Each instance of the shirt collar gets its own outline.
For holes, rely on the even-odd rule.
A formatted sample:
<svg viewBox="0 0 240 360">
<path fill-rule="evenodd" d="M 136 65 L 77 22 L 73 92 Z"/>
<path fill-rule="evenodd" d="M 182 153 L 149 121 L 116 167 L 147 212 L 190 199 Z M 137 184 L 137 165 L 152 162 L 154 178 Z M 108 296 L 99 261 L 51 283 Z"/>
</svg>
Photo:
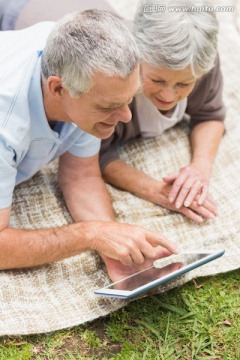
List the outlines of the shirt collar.
<svg viewBox="0 0 240 360">
<path fill-rule="evenodd" d="M 48 122 L 45 111 L 44 107 L 42 90 L 41 81 L 41 56 L 42 52 L 39 52 L 37 61 L 33 72 L 29 89 L 29 93 L 28 97 L 29 101 L 29 105 L 31 121 L 31 132 L 33 137 L 42 137 L 51 139 L 55 139 L 59 135 L 51 129 Z"/>
</svg>

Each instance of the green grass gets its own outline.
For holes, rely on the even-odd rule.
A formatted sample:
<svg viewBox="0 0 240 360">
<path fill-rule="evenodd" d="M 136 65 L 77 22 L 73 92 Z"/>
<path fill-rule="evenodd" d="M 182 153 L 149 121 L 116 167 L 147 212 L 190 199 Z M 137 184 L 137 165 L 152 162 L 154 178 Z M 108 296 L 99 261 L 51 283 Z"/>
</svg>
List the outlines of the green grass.
<svg viewBox="0 0 240 360">
<path fill-rule="evenodd" d="M 87 359 L 148 360 L 203 359 L 240 360 L 240 269 L 233 272 L 212 277 L 198 279 L 162 295 L 153 295 L 132 302 L 127 306 L 104 318 L 70 329 L 42 335 L 15 337 L 5 337 L 0 339 L 0 360 L 27 360 L 31 359 L 42 360 L 79 360 Z"/>
</svg>

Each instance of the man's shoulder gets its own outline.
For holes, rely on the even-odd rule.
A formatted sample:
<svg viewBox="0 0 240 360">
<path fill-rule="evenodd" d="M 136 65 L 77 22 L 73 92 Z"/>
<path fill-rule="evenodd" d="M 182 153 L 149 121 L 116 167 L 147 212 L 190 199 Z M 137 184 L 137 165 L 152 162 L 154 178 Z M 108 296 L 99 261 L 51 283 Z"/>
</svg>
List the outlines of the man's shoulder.
<svg viewBox="0 0 240 360">
<path fill-rule="evenodd" d="M 5 51 L 14 53 L 14 51 L 22 50 L 22 52 L 27 52 L 31 51 L 40 47 L 44 47 L 47 38 L 49 34 L 53 28 L 55 23 L 53 22 L 48 21 L 44 22 L 41 22 L 29 27 L 20 30 L 0 31 L 0 41 L 1 49 L 4 49 Z M 4 59 L 4 52 L 1 51 L 0 60 Z"/>
<path fill-rule="evenodd" d="M 29 62 L 31 62 L 31 59 L 38 57 L 38 53 L 44 49 L 47 38 L 53 27 L 55 23 L 51 22 L 43 22 L 34 25 L 28 28 L 16 31 L 4 31 L 0 32 L 0 46 L 1 50 L 0 59 L 0 74 L 1 84 L 3 84 L 0 88 L 0 92 L 10 80 L 14 78 L 14 83 L 17 84 L 23 78 L 24 74 L 28 72 L 29 66 Z"/>
<path fill-rule="evenodd" d="M 30 118 L 28 102 L 28 94 L 32 76 L 39 57 L 39 53 L 44 47 L 46 39 L 54 24 L 51 22 L 44 22 L 19 31 L 8 31 L 0 33 L 0 46 L 2 50 L 0 56 L 0 106 L 1 110 L 0 123 L 0 134 L 13 145 L 18 147 L 20 143 L 24 141 L 29 134 Z M 13 134 L 17 135 L 13 137 Z"/>
</svg>

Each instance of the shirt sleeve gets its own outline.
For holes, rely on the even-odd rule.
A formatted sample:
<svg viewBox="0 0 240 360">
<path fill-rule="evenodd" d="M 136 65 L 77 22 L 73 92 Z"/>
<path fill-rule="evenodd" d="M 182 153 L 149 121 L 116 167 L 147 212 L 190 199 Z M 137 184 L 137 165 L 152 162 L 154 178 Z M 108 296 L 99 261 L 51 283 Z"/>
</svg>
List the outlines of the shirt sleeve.
<svg viewBox="0 0 240 360">
<path fill-rule="evenodd" d="M 114 133 L 110 138 L 102 140 L 101 145 L 99 160 L 100 164 L 100 168 L 103 169 L 111 162 L 116 160 L 119 158 L 117 150 L 119 141 L 120 140 L 116 139 L 116 129 Z M 119 124 L 116 126 L 119 127 Z"/>
<path fill-rule="evenodd" d="M 75 156 L 80 157 L 89 157 L 95 155 L 99 152 L 101 140 L 87 133 L 80 130 L 80 134 L 76 141 L 74 143 L 68 150 L 69 153 Z"/>
<path fill-rule="evenodd" d="M 188 103 L 186 111 L 187 114 L 190 115 L 191 123 L 190 121 L 191 128 L 202 122 L 213 120 L 224 121 L 226 111 L 225 108 L 222 97 L 223 83 L 223 78 L 220 67 L 220 63 L 219 56 L 216 57 L 214 68 L 207 74 L 202 77 L 196 84 L 192 92 L 188 98 Z"/>
<path fill-rule="evenodd" d="M 15 156 L 14 152 L 11 148 L 7 146 L 2 138 L 0 138 L 0 208 L 5 208 L 9 207 L 12 203 L 12 199 L 13 193 L 15 187 L 17 170 L 16 170 L 15 166 L 15 162 L 14 158 Z"/>
</svg>

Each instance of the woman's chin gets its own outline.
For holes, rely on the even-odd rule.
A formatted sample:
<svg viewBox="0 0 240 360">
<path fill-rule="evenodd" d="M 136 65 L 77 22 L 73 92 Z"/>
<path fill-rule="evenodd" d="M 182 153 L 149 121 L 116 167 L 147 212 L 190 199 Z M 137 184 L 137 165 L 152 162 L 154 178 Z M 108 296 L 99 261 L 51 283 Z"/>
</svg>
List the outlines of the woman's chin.
<svg viewBox="0 0 240 360">
<path fill-rule="evenodd" d="M 161 102 L 155 98 L 154 97 L 154 101 L 152 101 L 154 105 L 159 109 L 157 110 L 164 111 L 169 111 L 171 110 L 176 106 L 177 102 L 175 101 L 176 102 L 167 103 Z"/>
</svg>

